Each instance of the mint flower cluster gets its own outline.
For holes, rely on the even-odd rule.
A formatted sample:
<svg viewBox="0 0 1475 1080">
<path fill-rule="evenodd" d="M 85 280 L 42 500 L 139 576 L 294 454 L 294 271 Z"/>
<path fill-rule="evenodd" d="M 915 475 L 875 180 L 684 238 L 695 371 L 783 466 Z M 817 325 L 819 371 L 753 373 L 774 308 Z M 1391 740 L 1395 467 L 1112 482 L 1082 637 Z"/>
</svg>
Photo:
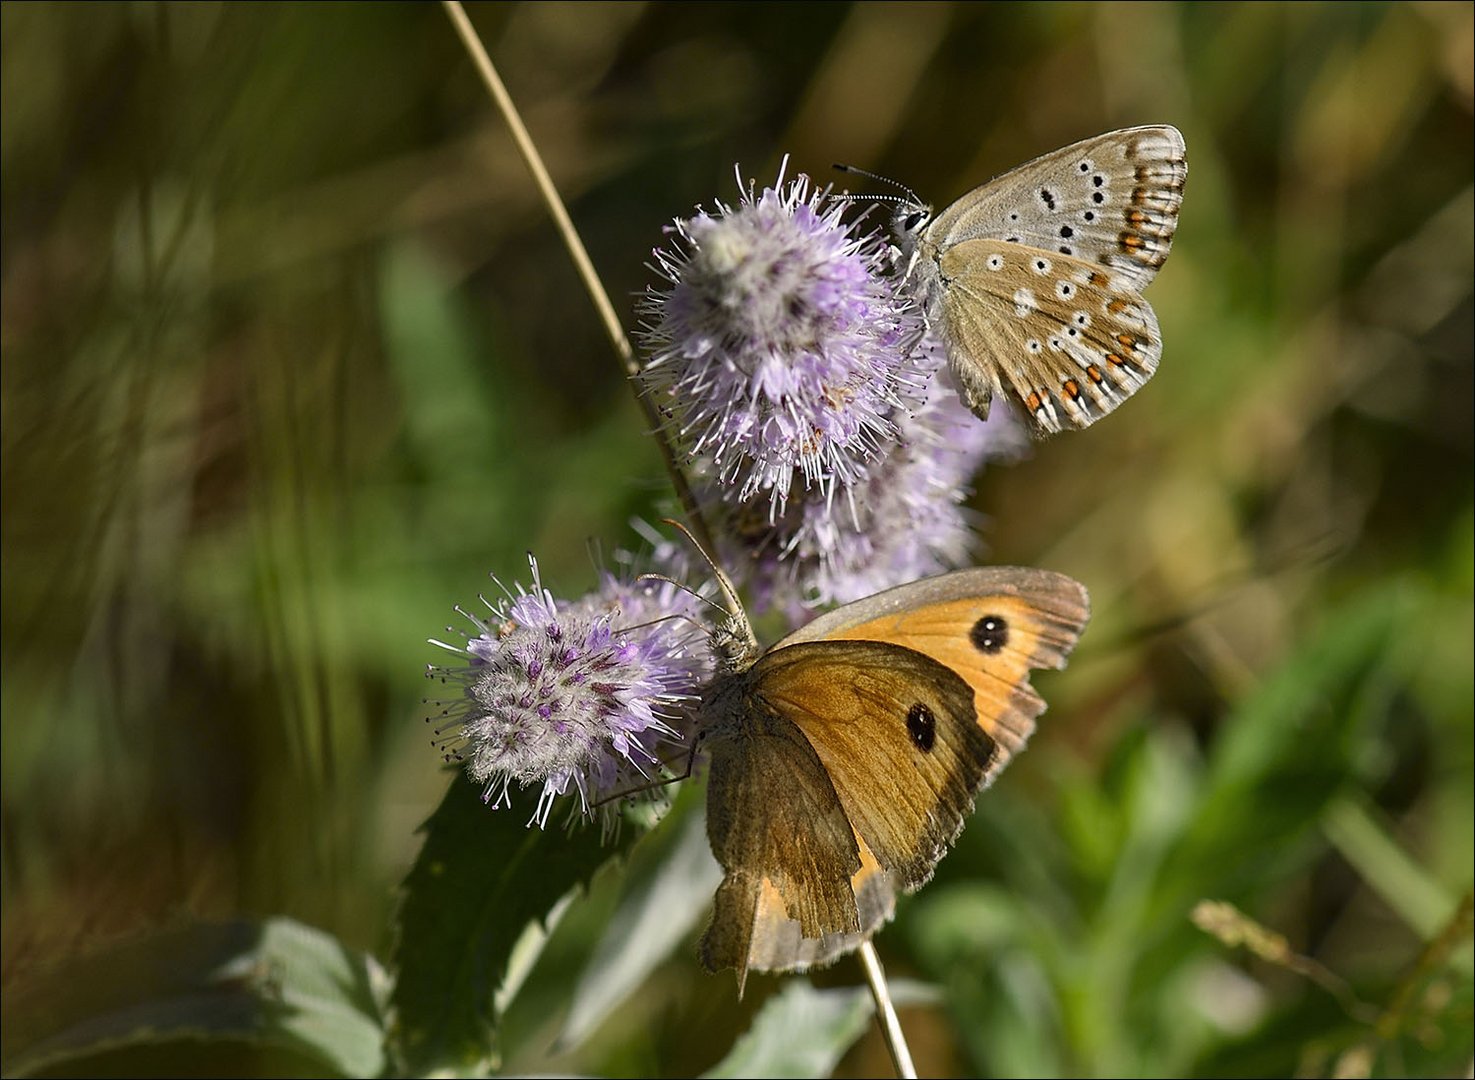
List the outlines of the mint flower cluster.
<svg viewBox="0 0 1475 1080">
<path fill-rule="evenodd" d="M 662 748 L 679 746 L 689 737 L 687 708 L 712 668 L 706 637 L 693 622 L 697 599 L 666 582 L 630 582 L 607 572 L 596 589 L 575 602 L 561 602 L 543 587 L 536 561 L 530 558 L 532 589 L 511 591 L 498 604 L 484 600 L 485 616 L 457 609 L 472 625 L 461 646 L 432 641 L 457 656 L 461 663 L 429 666 L 426 675 L 456 692 L 436 702 L 435 741 L 448 761 L 464 762 L 471 779 L 483 785 L 483 800 L 493 807 L 512 806 L 511 786 L 540 789 L 532 820 L 544 826 L 558 796 L 574 794 L 580 813 L 590 817 L 601 798 L 651 782 L 659 772 Z"/>
<path fill-rule="evenodd" d="M 749 182 L 736 206 L 720 204 L 670 226 L 671 245 L 655 252 L 655 268 L 666 281 L 643 299 L 644 386 L 667 418 L 667 434 L 687 455 L 727 566 L 749 589 L 758 608 L 777 608 L 799 626 L 816 606 L 851 600 L 965 563 L 974 545 L 973 522 L 965 506 L 971 478 L 985 461 L 1015 453 L 1025 442 L 1020 427 L 1002 406 L 982 425 L 956 398 L 938 341 L 927 330 L 916 302 L 891 274 L 893 254 L 886 238 L 846 218 L 850 203 L 815 188 L 805 175 L 785 183 L 781 172 L 776 185 L 759 192 Z"/>
<path fill-rule="evenodd" d="M 854 236 L 841 219 L 845 204 L 828 200 L 803 177 L 756 195 L 750 185 L 736 209 L 719 204 L 717 216 L 702 212 L 671 227 L 672 248 L 655 252 L 656 265 L 670 287 L 653 291 L 643 301 L 646 387 L 671 418 L 670 428 L 694 455 L 707 458 L 722 499 L 739 505 L 763 497 L 773 512 L 783 509 L 797 480 L 827 496 L 862 479 L 866 463 L 897 435 L 896 416 L 921 396 L 926 381 L 913 348 L 923 331 L 917 308 L 901 300 L 882 273 L 885 250 L 871 235 Z"/>
<path fill-rule="evenodd" d="M 741 184 L 739 202 L 676 221 L 652 265 L 664 280 L 641 301 L 642 385 L 665 419 L 665 435 L 686 456 L 689 478 L 718 547 L 717 556 L 759 610 L 777 611 L 795 628 L 822 605 L 845 602 L 967 563 L 975 545 L 975 517 L 965 506 L 971 479 L 984 462 L 1015 453 L 1024 445 L 1022 430 L 999 402 L 983 424 L 959 401 L 938 344 L 910 295 L 895 280 L 890 244 L 804 175 L 785 182 L 782 172 L 772 188 Z M 435 743 L 449 760 L 462 762 L 492 808 L 512 805 L 514 787 L 538 792 L 530 820 L 545 827 L 559 797 L 570 796 L 574 813 L 592 818 L 611 795 L 654 787 L 667 765 L 691 746 L 691 711 L 713 669 L 703 599 L 673 584 L 687 577 L 692 553 L 684 544 L 652 537 L 655 547 L 644 563 L 670 580 L 605 573 L 597 588 L 576 601 L 559 600 L 543 586 L 534 560 L 530 590 L 518 585 L 479 614 L 456 609 L 470 624 L 458 643 L 434 642 L 457 657 L 426 672 L 448 689 L 446 698 L 434 701 Z"/>
</svg>

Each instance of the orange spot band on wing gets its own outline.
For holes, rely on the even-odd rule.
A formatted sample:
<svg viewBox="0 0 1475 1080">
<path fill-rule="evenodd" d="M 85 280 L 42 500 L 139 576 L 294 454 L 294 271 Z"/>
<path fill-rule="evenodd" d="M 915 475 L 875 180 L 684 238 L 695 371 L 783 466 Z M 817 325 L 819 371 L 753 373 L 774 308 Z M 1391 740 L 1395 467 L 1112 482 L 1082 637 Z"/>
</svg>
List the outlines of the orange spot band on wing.
<svg viewBox="0 0 1475 1080">
<path fill-rule="evenodd" d="M 886 615 L 835 634 L 837 639 L 885 641 L 914 649 L 949 667 L 972 687 L 978 724 L 1000 747 L 996 768 L 1022 747 L 1045 704 L 1028 685 L 1030 667 L 1059 667 L 1078 636 L 1080 626 L 1033 606 L 1018 597 L 996 594 L 934 603 L 918 609 Z M 1004 619 L 1009 627 L 1009 644 L 1000 652 L 986 655 L 980 652 L 968 635 L 979 618 L 987 614 Z"/>
</svg>

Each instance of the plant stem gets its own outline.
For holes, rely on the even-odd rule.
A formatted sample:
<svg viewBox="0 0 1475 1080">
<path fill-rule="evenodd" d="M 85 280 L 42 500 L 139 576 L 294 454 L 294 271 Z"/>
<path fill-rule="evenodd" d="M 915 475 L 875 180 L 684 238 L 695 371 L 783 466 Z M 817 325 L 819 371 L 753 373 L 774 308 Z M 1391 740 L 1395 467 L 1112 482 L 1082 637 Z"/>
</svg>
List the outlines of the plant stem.
<svg viewBox="0 0 1475 1080">
<path fill-rule="evenodd" d="M 860 945 L 859 954 L 876 1007 L 877 1022 L 892 1057 L 898 1076 L 904 1080 L 916 1080 L 917 1074 L 890 995 L 884 972 L 871 940 L 866 940 Z"/>
<path fill-rule="evenodd" d="M 602 322 L 614 352 L 631 383 L 652 435 L 656 440 L 692 531 L 709 551 L 715 550 L 697 501 L 675 457 L 654 404 L 633 381 L 641 372 L 631 345 L 605 289 L 540 156 L 488 54 L 459 0 L 443 0 L 443 7 L 510 130 L 515 143 L 549 211 Z"/>
</svg>

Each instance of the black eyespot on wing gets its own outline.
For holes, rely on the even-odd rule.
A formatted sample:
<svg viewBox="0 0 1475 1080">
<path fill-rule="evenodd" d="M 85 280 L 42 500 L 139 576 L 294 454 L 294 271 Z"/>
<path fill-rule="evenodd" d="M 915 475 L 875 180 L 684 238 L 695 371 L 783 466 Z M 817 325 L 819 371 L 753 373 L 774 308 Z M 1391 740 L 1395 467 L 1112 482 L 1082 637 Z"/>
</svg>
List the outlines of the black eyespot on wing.
<svg viewBox="0 0 1475 1080">
<path fill-rule="evenodd" d="M 924 752 L 929 752 L 935 743 L 936 727 L 935 715 L 924 703 L 914 703 L 908 711 L 906 722 L 909 735 L 914 745 Z"/>
<path fill-rule="evenodd" d="M 1056 204 L 1054 193 L 1047 188 L 1040 189 L 1040 199 L 1047 209 L 1051 211 L 1055 210 Z"/>
<path fill-rule="evenodd" d="M 1009 639 L 1009 628 L 1006 620 L 999 615 L 985 615 L 976 622 L 970 632 L 970 640 L 979 651 L 988 654 L 995 654 L 1005 647 Z"/>
</svg>

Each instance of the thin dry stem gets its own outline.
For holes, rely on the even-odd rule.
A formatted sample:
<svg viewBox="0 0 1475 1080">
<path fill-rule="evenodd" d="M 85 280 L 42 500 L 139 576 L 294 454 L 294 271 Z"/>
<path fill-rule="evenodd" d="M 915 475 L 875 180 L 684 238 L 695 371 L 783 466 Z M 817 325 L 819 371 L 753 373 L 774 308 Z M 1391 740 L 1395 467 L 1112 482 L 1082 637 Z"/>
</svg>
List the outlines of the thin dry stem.
<svg viewBox="0 0 1475 1080">
<path fill-rule="evenodd" d="M 916 1080 L 917 1074 L 891 998 L 883 969 L 871 941 L 867 940 L 860 945 L 859 954 L 876 1007 L 877 1021 L 895 1065 L 898 1077 L 904 1080 Z"/>
<path fill-rule="evenodd" d="M 665 436 L 657 409 L 634 381 L 640 370 L 634 351 L 603 285 L 540 156 L 520 116 L 460 1 L 443 0 L 444 9 L 510 130 L 515 143 L 551 215 L 600 318 L 613 349 L 643 411 L 652 434 L 658 444 L 675 489 L 693 531 L 709 550 L 715 550 L 701 510 Z"/>
<path fill-rule="evenodd" d="M 639 373 L 639 365 L 608 296 L 540 156 L 477 33 L 458 0 L 442 0 L 447 14 L 510 130 L 516 144 L 550 212 L 601 319 L 612 346 L 625 374 L 633 380 Z M 904 1080 L 915 1080 L 917 1075 L 889 993 L 882 967 L 870 941 L 860 946 L 860 954 L 877 1010 L 877 1020 L 899 1075 Z M 710 551 L 715 549 L 699 507 L 665 437 L 654 404 L 636 389 L 636 396 L 657 441 L 692 530 L 701 546 Z"/>
</svg>

